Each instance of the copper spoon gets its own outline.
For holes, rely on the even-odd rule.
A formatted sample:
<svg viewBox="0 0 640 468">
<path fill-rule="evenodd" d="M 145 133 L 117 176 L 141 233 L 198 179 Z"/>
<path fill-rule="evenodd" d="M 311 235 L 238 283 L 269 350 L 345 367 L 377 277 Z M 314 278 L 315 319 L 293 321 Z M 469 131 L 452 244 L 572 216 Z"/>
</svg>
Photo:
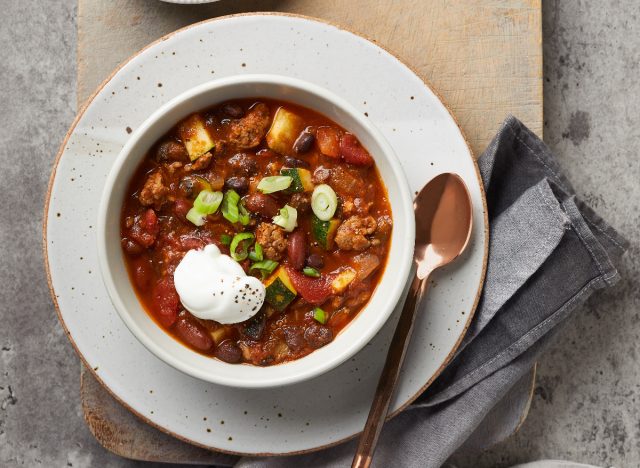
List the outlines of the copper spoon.
<svg viewBox="0 0 640 468">
<path fill-rule="evenodd" d="M 416 220 L 416 237 L 414 258 L 417 268 L 386 358 L 370 411 L 351 466 L 361 468 L 370 466 L 380 432 L 387 414 L 390 402 L 406 352 L 419 306 L 425 293 L 429 276 L 435 270 L 455 260 L 465 250 L 470 237 L 472 225 L 472 205 L 469 193 L 462 179 L 457 174 L 445 173 L 436 177 L 424 186 L 414 201 L 414 208 Z"/>
</svg>

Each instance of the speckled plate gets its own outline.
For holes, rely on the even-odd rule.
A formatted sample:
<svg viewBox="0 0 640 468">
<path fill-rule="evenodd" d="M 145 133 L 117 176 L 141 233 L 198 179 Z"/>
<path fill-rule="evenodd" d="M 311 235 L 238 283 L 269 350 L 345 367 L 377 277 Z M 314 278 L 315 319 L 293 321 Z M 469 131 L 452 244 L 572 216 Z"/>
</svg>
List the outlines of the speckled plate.
<svg viewBox="0 0 640 468">
<path fill-rule="evenodd" d="M 145 421 L 183 440 L 212 449 L 241 454 L 290 454 L 318 449 L 350 438 L 362 430 L 398 312 L 381 331 L 359 354 L 338 368 L 311 381 L 280 388 L 255 390 L 230 388 L 207 383 L 184 375 L 156 358 L 135 339 L 114 311 L 98 272 L 95 226 L 99 199 L 107 173 L 130 133 L 159 106 L 186 89 L 215 78 L 244 73 L 264 73 L 288 75 L 316 83 L 343 97 L 366 114 L 388 139 L 402 163 L 413 192 L 438 173 L 450 171 L 460 174 L 470 189 L 474 206 L 474 227 L 471 244 L 463 258 L 436 276 L 423 313 L 419 318 L 391 410 L 395 414 L 415 399 L 442 369 L 459 344 L 477 303 L 485 270 L 488 239 L 484 197 L 476 165 L 464 137 L 446 107 L 420 78 L 388 52 L 359 36 L 326 23 L 290 15 L 256 14 L 223 17 L 194 25 L 160 39 L 128 60 L 98 88 L 73 124 L 56 159 L 45 210 L 44 242 L 51 291 L 62 323 L 82 360 L 114 397 Z"/>
</svg>

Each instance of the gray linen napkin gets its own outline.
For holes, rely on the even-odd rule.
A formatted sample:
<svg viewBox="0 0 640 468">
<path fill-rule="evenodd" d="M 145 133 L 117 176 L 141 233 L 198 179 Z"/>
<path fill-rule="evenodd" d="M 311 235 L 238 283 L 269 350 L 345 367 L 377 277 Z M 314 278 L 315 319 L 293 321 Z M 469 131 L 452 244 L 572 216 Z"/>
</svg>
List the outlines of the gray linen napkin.
<svg viewBox="0 0 640 468">
<path fill-rule="evenodd" d="M 374 461 L 376 467 L 439 467 L 458 449 L 480 449 L 494 442 L 499 435 L 507 433 L 520 416 L 506 401 L 523 400 L 527 391 L 527 378 L 536 360 L 562 328 L 571 312 L 596 290 L 614 285 L 618 278 L 615 263 L 627 248 L 627 242 L 588 207 L 575 197 L 574 190 L 559 168 L 548 147 L 516 118 L 509 117 L 479 161 L 487 196 L 490 226 L 489 262 L 482 298 L 467 334 L 454 359 L 428 390 L 410 407 L 384 426 Z M 357 441 L 352 441 L 327 450 L 302 456 L 267 458 L 242 458 L 236 467 L 299 467 L 304 466 L 349 467 Z"/>
</svg>

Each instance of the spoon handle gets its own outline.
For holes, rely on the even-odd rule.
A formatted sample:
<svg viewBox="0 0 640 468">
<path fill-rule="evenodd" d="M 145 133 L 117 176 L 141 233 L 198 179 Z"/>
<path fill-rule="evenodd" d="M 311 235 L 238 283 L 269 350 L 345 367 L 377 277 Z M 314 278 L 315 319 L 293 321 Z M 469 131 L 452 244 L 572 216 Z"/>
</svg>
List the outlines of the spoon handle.
<svg viewBox="0 0 640 468">
<path fill-rule="evenodd" d="M 352 468 L 365 468 L 370 466 L 379 436 L 387 414 L 391 398 L 402 366 L 413 329 L 418 306 L 425 292 L 428 276 L 421 280 L 416 275 L 413 281 L 396 328 L 378 384 L 372 405 L 352 463 Z"/>
</svg>

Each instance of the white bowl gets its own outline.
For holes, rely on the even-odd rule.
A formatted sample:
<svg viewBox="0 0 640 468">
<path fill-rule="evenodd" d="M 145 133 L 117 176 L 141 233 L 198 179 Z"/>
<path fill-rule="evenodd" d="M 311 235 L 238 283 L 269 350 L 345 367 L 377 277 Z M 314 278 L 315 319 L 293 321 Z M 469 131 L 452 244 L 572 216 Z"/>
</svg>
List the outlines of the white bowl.
<svg viewBox="0 0 640 468">
<path fill-rule="evenodd" d="M 104 283 L 112 302 L 120 316 L 130 330 L 145 347 L 168 364 L 189 375 L 207 381 L 230 386 L 251 388 L 270 387 L 291 384 L 317 376 L 337 366 L 355 354 L 374 337 L 389 317 L 400 298 L 411 268 L 414 247 L 415 225 L 411 195 L 402 168 L 390 145 L 370 121 L 343 99 L 318 86 L 301 80 L 275 75 L 243 75 L 208 82 L 191 89 L 168 102 L 151 115 L 130 137 L 118 156 L 107 178 L 99 209 L 98 220 L 98 256 Z M 196 353 L 173 338 L 152 320 L 142 306 L 133 289 L 126 269 L 120 242 L 120 216 L 125 193 L 131 177 L 151 146 L 180 120 L 190 114 L 226 100 L 247 97 L 262 97 L 286 100 L 315 110 L 325 115 L 353 133 L 373 156 L 388 191 L 394 225 L 386 268 L 380 282 L 366 307 L 327 345 L 295 361 L 264 367 L 241 364 L 234 365 Z"/>
</svg>

